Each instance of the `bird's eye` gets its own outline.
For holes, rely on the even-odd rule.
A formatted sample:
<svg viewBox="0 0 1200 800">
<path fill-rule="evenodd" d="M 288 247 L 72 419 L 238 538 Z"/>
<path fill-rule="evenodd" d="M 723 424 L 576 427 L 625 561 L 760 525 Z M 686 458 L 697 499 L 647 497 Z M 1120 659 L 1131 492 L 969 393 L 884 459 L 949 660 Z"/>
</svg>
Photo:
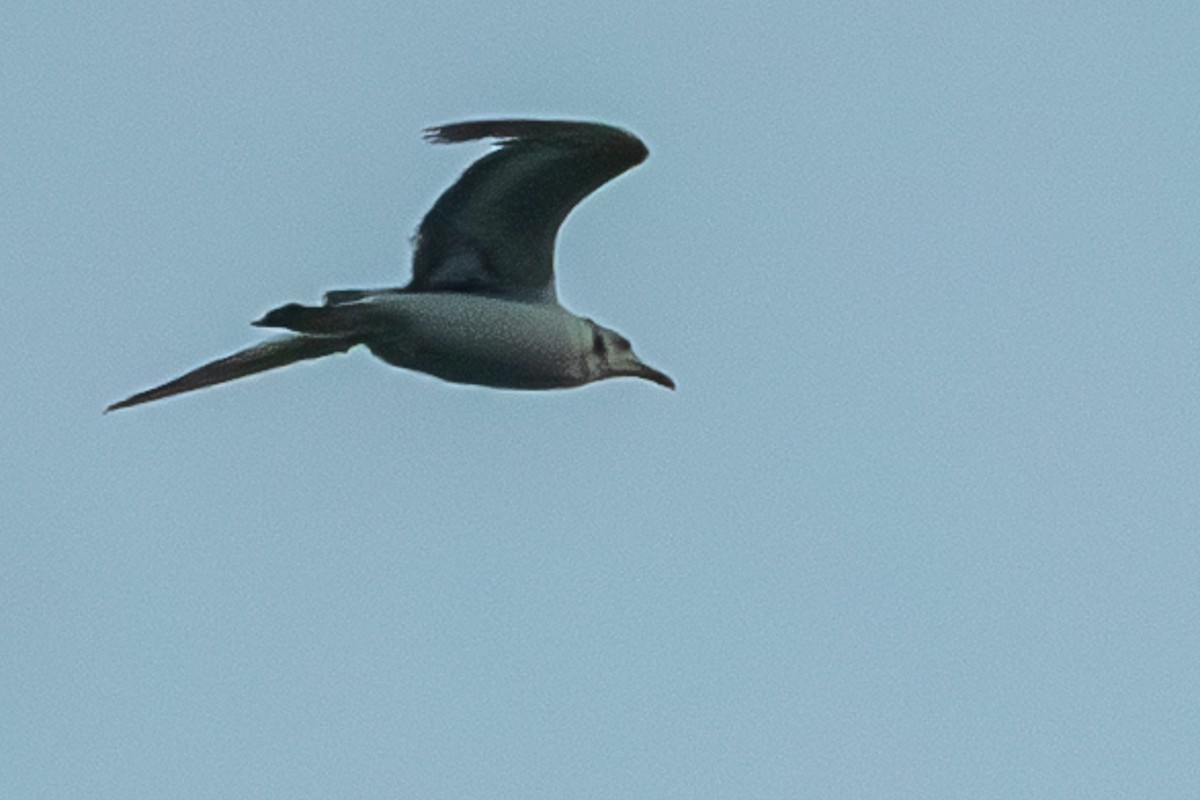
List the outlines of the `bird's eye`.
<svg viewBox="0 0 1200 800">
<path fill-rule="evenodd" d="M 592 341 L 593 352 L 597 355 L 603 355 L 606 349 L 604 340 L 602 336 L 598 331 L 594 331 L 593 336 L 593 343 Z"/>
</svg>

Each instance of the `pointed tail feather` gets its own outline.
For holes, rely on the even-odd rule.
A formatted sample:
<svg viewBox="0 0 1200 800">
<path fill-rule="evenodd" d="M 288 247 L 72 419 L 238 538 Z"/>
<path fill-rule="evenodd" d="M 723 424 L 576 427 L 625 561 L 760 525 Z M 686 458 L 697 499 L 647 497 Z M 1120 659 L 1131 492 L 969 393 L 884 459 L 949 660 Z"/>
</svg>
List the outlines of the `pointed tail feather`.
<svg viewBox="0 0 1200 800">
<path fill-rule="evenodd" d="M 209 363 L 165 384 L 133 395 L 106 408 L 105 413 L 226 382 L 290 364 L 298 361 L 317 358 L 348 350 L 358 342 L 353 339 L 330 337 L 286 336 L 270 340 Z"/>
<path fill-rule="evenodd" d="M 379 311 L 375 304 L 370 302 L 338 302 L 321 306 L 308 306 L 292 303 L 274 309 L 250 324 L 259 327 L 287 329 L 298 333 L 321 337 L 343 338 L 360 336 L 368 332 L 379 320 Z M 365 297 L 372 297 L 379 293 L 370 293 Z"/>
</svg>

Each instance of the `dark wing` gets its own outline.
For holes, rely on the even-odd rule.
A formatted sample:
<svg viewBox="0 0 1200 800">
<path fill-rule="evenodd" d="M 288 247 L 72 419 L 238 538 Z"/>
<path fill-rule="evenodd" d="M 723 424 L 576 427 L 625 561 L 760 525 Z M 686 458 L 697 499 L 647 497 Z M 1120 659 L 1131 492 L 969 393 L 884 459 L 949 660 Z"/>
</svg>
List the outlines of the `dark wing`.
<svg viewBox="0 0 1200 800">
<path fill-rule="evenodd" d="M 329 336 L 302 336 L 276 337 L 195 369 L 180 377 L 160 386 L 139 393 L 109 406 L 105 413 L 226 382 L 290 364 L 302 360 L 313 359 L 348 350 L 356 344 L 356 340 Z"/>
<path fill-rule="evenodd" d="M 424 218 L 419 228 L 413 263 L 413 278 L 406 291 L 458 291 L 550 302 L 555 300 L 553 262 L 556 233 L 572 208 L 600 186 L 646 159 L 648 150 L 634 135 L 613 127 L 592 123 L 537 120 L 490 120 L 443 125 L 427 129 L 425 138 L 434 143 L 451 143 L 488 138 L 497 138 L 499 147 L 470 166 L 455 184 L 444 192 Z"/>
</svg>

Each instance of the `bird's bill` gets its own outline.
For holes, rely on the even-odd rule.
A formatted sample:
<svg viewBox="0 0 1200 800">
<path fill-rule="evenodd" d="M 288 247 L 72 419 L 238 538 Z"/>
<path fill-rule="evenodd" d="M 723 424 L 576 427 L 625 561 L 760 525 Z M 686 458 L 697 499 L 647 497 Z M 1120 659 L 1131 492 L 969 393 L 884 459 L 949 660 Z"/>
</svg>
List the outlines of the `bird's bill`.
<svg viewBox="0 0 1200 800">
<path fill-rule="evenodd" d="M 672 390 L 676 390 L 676 384 L 668 375 L 643 363 L 639 363 L 632 367 L 628 374 L 634 377 L 645 379 Z"/>
</svg>

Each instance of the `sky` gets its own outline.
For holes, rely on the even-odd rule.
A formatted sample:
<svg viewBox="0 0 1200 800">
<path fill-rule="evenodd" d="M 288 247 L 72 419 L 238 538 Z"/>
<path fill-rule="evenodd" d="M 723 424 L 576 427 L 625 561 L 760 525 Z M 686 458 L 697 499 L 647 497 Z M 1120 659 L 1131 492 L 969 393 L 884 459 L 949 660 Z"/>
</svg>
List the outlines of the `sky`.
<svg viewBox="0 0 1200 800">
<path fill-rule="evenodd" d="M 479 3 L 8 3 L 0 14 L 0 261 L 4 266 L 0 486 L 0 796 L 18 798 L 727 798 L 1196 797 L 1200 790 L 1200 102 L 1200 16 L 1189 3 Z M 562 303 L 623 333 L 679 390 L 627 379 L 543 394 L 462 387 L 392 368 L 359 351 L 106 416 L 104 406 L 262 338 L 248 323 L 283 302 L 316 302 L 324 290 L 406 283 L 411 235 L 428 206 L 487 145 L 430 146 L 423 126 L 498 116 L 593 119 L 629 128 L 648 143 L 650 159 L 589 198 L 565 223 L 557 252 Z"/>
</svg>

